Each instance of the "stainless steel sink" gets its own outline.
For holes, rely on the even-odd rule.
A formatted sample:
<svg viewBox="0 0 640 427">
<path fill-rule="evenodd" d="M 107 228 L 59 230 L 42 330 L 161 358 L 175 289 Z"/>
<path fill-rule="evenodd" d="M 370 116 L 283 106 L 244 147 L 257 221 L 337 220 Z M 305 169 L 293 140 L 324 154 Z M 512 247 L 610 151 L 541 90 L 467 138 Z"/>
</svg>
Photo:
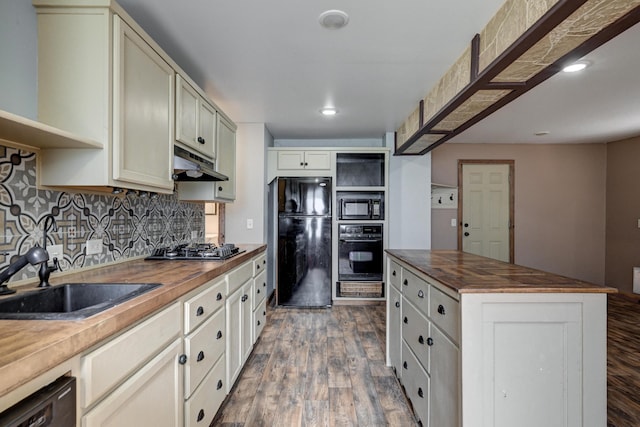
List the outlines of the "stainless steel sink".
<svg viewBox="0 0 640 427">
<path fill-rule="evenodd" d="M 69 320 L 84 319 L 151 290 L 162 285 L 158 283 L 69 283 L 27 292 L 6 298 L 0 300 L 0 319 L 51 320 Z"/>
</svg>

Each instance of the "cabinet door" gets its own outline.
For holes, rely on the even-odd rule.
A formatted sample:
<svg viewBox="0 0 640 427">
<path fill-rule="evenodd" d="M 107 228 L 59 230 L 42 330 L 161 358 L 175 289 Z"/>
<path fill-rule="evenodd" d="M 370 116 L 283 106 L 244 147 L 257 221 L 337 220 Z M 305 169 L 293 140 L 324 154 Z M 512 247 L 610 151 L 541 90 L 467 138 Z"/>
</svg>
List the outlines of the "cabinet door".
<svg viewBox="0 0 640 427">
<path fill-rule="evenodd" d="M 195 89 L 178 74 L 176 77 L 177 88 L 176 93 L 176 140 L 193 147 L 196 147 L 196 141 L 198 134 L 198 126 L 197 117 L 199 109 L 199 96 Z"/>
<path fill-rule="evenodd" d="M 280 151 L 277 155 L 277 169 L 282 170 L 297 170 L 304 169 L 304 165 L 305 161 L 303 151 Z"/>
<path fill-rule="evenodd" d="M 402 318 L 401 295 L 394 286 L 388 286 L 389 294 L 388 335 L 388 347 L 390 364 L 396 371 L 396 375 L 400 378 L 402 374 L 402 369 L 400 369 L 401 361 L 401 335 L 401 322 Z"/>
<path fill-rule="evenodd" d="M 171 177 L 172 172 L 174 120 L 174 70 L 137 34 L 117 16 L 114 19 L 114 87 L 113 146 L 113 179 L 167 189 L 173 189 L 174 183 Z"/>
<path fill-rule="evenodd" d="M 236 134 L 234 125 L 228 121 L 223 116 L 218 115 L 217 126 L 217 147 L 216 170 L 229 178 L 229 181 L 222 181 L 215 183 L 216 187 L 215 196 L 217 200 L 234 201 L 236 196 Z"/>
<path fill-rule="evenodd" d="M 182 367 L 178 362 L 178 357 L 181 352 L 182 344 L 181 338 L 177 338 L 163 351 L 154 358 L 82 418 L 82 426 L 87 427 L 122 427 L 159 426 L 174 427 L 183 424 Z"/>
<path fill-rule="evenodd" d="M 330 152 L 326 151 L 306 151 L 304 157 L 305 169 L 324 170 L 329 170 L 331 167 L 331 159 Z"/>
<path fill-rule="evenodd" d="M 199 131 L 197 139 L 197 149 L 207 157 L 215 160 L 216 154 L 216 122 L 217 112 L 210 104 L 201 99 L 199 107 L 199 126 L 198 124 Z"/>
<path fill-rule="evenodd" d="M 226 343 L 226 392 L 229 392 L 242 366 L 242 356 L 241 352 L 242 338 L 242 301 L 243 291 L 241 287 L 226 299 L 226 334 L 227 338 Z"/>
<path fill-rule="evenodd" d="M 247 361 L 252 349 L 254 340 L 253 337 L 253 323 L 252 319 L 253 311 L 253 280 L 251 280 L 245 284 L 242 289 L 241 308 L 242 313 L 241 334 L 241 339 L 242 365 Z"/>
<path fill-rule="evenodd" d="M 431 365 L 430 374 L 431 378 L 430 409 L 429 414 L 430 426 L 447 427 L 460 427 L 460 422 L 459 401 L 460 403 L 459 380 L 459 350 L 438 328 L 431 325 L 431 336 L 433 343 L 430 348 Z"/>
</svg>

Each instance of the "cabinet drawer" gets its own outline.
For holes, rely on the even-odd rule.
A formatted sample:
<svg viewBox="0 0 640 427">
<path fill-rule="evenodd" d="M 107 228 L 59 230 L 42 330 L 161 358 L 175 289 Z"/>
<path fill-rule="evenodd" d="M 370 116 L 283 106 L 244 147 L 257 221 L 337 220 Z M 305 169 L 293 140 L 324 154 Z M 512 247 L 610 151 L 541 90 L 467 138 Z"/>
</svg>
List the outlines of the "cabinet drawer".
<svg viewBox="0 0 640 427">
<path fill-rule="evenodd" d="M 225 306 L 225 287 L 226 283 L 223 279 L 218 282 L 210 286 L 214 281 L 209 282 L 202 287 L 211 286 L 185 302 L 185 334 L 189 333 L 196 328 L 213 313 Z"/>
<path fill-rule="evenodd" d="M 430 347 L 429 345 L 431 333 L 430 328 L 430 323 L 423 315 L 418 312 L 414 306 L 405 300 L 402 305 L 402 338 L 415 354 L 425 370 L 429 373 L 430 367 Z"/>
<path fill-rule="evenodd" d="M 191 398 L 185 402 L 185 427 L 204 427 L 209 426 L 226 395 L 225 390 L 225 357 L 223 355 L 207 375 L 203 382 L 197 389 Z"/>
<path fill-rule="evenodd" d="M 254 269 L 252 260 L 245 263 L 228 273 L 227 278 L 227 295 L 231 295 L 234 291 L 241 287 L 246 281 L 253 277 L 253 271 Z"/>
<path fill-rule="evenodd" d="M 262 271 L 254 280 L 253 293 L 254 291 L 253 305 L 252 309 L 255 309 L 265 299 L 267 292 L 266 275 L 266 271 Z"/>
<path fill-rule="evenodd" d="M 185 353 L 187 357 L 187 361 L 185 365 L 185 397 L 189 397 L 216 361 L 225 350 L 225 310 L 220 310 L 209 319 L 200 327 L 190 335 L 185 337 Z"/>
<path fill-rule="evenodd" d="M 92 404 L 108 391 L 127 378 L 162 349 L 169 342 L 181 333 L 181 316 L 180 303 L 176 303 L 156 314 L 81 358 L 81 389 L 81 407 L 86 408 Z"/>
<path fill-rule="evenodd" d="M 262 330 L 263 330 L 267 320 L 266 311 L 266 299 L 264 299 L 259 305 L 254 312 L 254 334 L 253 332 L 254 342 L 255 342 L 261 334 Z"/>
<path fill-rule="evenodd" d="M 402 293 L 401 280 L 401 273 L 402 271 L 400 265 L 393 261 L 390 261 L 389 266 L 389 282 L 398 290 Z"/>
<path fill-rule="evenodd" d="M 421 367 L 416 358 L 407 345 L 403 342 L 402 355 L 403 360 L 402 365 L 403 372 L 402 374 L 403 384 L 407 397 L 411 400 L 414 411 L 416 415 L 420 420 L 424 426 L 428 426 L 429 414 L 429 405 L 430 379 L 426 372 Z"/>
<path fill-rule="evenodd" d="M 430 291 L 430 310 L 429 312 L 431 320 L 450 337 L 454 342 L 459 343 L 459 332 L 460 326 L 459 322 L 460 316 L 460 309 L 459 302 L 439 290 L 435 286 L 431 286 Z"/>
<path fill-rule="evenodd" d="M 253 276 L 256 276 L 262 272 L 266 271 L 266 253 L 264 253 L 254 258 L 253 263 Z"/>
<path fill-rule="evenodd" d="M 429 301 L 428 303 L 429 295 L 429 284 L 415 274 L 403 268 L 402 271 L 402 293 L 404 298 L 408 300 L 425 315 L 428 315 Z"/>
</svg>

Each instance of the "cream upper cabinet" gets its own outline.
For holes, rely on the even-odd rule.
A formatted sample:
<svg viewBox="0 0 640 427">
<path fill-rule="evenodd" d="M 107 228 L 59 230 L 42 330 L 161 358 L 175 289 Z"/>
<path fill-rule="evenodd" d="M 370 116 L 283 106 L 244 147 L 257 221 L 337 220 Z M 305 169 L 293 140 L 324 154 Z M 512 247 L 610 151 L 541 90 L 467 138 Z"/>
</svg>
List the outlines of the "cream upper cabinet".
<svg viewBox="0 0 640 427">
<path fill-rule="evenodd" d="M 304 169 L 319 170 L 331 170 L 331 161 L 330 152 L 326 151 L 282 151 L 278 153 L 277 164 L 277 169 L 282 170 L 300 170 Z"/>
<path fill-rule="evenodd" d="M 216 133 L 216 120 L 217 112 L 182 76 L 178 74 L 176 78 L 176 141 L 196 150 L 206 157 L 212 160 L 215 159 Z"/>
<path fill-rule="evenodd" d="M 173 63 L 130 17 L 113 2 L 109 8 L 98 2 L 93 6 L 79 1 L 75 5 L 63 0 L 34 0 L 38 21 L 38 121 L 102 144 L 103 148 L 43 149 L 39 157 L 39 184 L 48 186 L 99 187 L 121 187 L 167 193 L 173 192 L 172 168 L 175 115 L 175 80 Z"/>
<path fill-rule="evenodd" d="M 216 160 L 216 170 L 229 178 L 229 181 L 221 181 L 216 183 L 215 199 L 223 201 L 235 201 L 236 193 L 236 128 L 234 124 L 218 114 L 217 138 L 218 156 Z"/>
</svg>

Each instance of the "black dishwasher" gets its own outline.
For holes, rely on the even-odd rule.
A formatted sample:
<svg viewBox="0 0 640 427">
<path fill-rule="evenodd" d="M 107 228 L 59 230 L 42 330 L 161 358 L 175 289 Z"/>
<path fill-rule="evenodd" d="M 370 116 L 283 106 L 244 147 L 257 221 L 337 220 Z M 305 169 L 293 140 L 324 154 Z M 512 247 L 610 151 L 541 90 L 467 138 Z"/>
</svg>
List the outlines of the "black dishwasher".
<svg viewBox="0 0 640 427">
<path fill-rule="evenodd" d="M 5 427 L 76 427 L 76 382 L 74 377 L 63 376 L 24 399 L 0 414 L 0 426 Z"/>
</svg>

